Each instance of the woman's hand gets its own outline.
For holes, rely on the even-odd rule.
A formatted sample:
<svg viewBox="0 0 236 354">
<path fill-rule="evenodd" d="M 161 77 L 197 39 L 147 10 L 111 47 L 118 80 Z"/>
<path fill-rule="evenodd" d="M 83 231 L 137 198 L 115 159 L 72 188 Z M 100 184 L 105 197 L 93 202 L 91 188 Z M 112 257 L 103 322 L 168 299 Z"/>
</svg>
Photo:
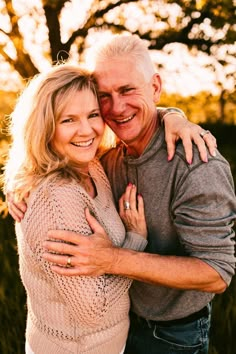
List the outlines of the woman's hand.
<svg viewBox="0 0 236 354">
<path fill-rule="evenodd" d="M 193 153 L 193 143 L 198 147 L 199 153 L 201 158 L 203 162 L 208 162 L 208 151 L 213 156 L 215 156 L 217 146 L 216 139 L 209 131 L 206 131 L 200 126 L 189 121 L 183 116 L 177 113 L 167 113 L 163 118 L 165 129 L 165 139 L 167 144 L 168 158 L 169 162 L 173 158 L 175 153 L 176 143 L 181 138 L 184 148 L 187 162 L 190 164 L 192 163 Z"/>
<path fill-rule="evenodd" d="M 25 199 L 19 202 L 15 202 L 14 196 L 14 192 L 8 192 L 6 198 L 8 210 L 9 213 L 15 221 L 19 222 L 22 220 L 27 209 L 27 205 Z M 29 195 L 29 193 L 28 192 L 25 196 L 26 199 Z"/>
<path fill-rule="evenodd" d="M 127 231 L 131 231 L 135 232 L 139 234 L 145 238 L 147 238 L 147 227 L 145 218 L 144 205 L 143 199 L 141 195 L 137 194 L 137 190 L 135 185 L 129 183 L 124 194 L 123 194 L 119 200 L 119 213 L 122 220 L 125 225 Z"/>
</svg>

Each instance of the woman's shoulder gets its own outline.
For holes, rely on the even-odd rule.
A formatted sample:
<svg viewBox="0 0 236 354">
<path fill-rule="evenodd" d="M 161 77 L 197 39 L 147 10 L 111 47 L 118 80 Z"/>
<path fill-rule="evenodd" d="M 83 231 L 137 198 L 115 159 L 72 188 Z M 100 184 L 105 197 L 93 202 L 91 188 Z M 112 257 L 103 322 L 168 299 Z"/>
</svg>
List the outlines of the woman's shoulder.
<svg viewBox="0 0 236 354">
<path fill-rule="evenodd" d="M 72 193 L 76 185 L 78 189 L 78 184 L 71 180 L 63 179 L 58 176 L 54 176 L 50 178 L 45 178 L 37 185 L 31 190 L 28 200 L 32 202 L 32 201 L 37 200 L 42 200 L 47 199 L 49 202 L 50 198 L 51 200 L 60 199 L 66 195 L 71 189 Z"/>
</svg>

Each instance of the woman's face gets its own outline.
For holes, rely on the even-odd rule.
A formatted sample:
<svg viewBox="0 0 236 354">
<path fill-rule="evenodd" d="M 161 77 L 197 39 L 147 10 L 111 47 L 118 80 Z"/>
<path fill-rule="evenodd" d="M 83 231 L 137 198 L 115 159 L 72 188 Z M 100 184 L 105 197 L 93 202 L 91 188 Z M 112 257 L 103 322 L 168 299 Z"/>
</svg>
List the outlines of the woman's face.
<svg viewBox="0 0 236 354">
<path fill-rule="evenodd" d="M 104 123 L 100 113 L 100 111 L 97 99 L 91 90 L 86 89 L 86 90 L 79 91 L 73 95 L 66 105 L 56 123 L 55 133 L 51 143 L 54 150 L 55 150 L 63 157 L 67 157 L 70 162 L 75 166 L 85 169 L 87 172 L 88 164 L 95 156 L 104 131 Z"/>
</svg>

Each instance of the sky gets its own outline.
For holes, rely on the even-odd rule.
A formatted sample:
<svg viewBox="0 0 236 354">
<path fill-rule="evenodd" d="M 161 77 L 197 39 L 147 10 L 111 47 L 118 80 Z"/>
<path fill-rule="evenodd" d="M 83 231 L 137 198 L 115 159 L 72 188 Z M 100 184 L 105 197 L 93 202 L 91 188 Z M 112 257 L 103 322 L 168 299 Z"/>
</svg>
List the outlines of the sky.
<svg viewBox="0 0 236 354">
<path fill-rule="evenodd" d="M 195 52 L 190 53 L 184 44 L 173 44 L 167 46 L 161 51 L 150 51 L 153 61 L 158 63 L 158 70 L 162 77 L 163 85 L 163 89 L 169 93 L 173 93 L 177 92 L 185 96 L 193 95 L 202 90 L 209 91 L 213 93 L 217 93 L 217 88 L 215 85 L 216 76 L 209 70 L 204 67 L 206 64 L 210 64 L 210 57 L 203 53 Z M 12 0 L 17 11 L 22 17 L 20 24 L 20 29 L 27 34 L 25 42 L 25 46 L 31 54 L 40 70 L 50 65 L 43 55 L 43 51 L 47 52 L 50 46 L 46 40 L 47 33 L 44 24 L 39 24 L 35 33 L 34 28 L 34 22 L 24 14 L 35 6 L 41 14 L 40 22 L 43 14 L 40 0 Z M 79 0 L 81 1 L 72 0 L 71 3 L 67 3 L 61 17 L 62 27 L 62 40 L 65 41 L 73 30 L 83 23 L 83 19 L 87 9 L 88 9 L 92 0 Z M 16 90 L 19 84 L 17 73 L 9 73 L 9 66 L 5 63 L 0 62 L 0 89 Z M 9 25 L 0 12 L 0 21 L 2 27 L 5 24 L 4 30 L 9 30 Z M 102 34 L 95 34 L 89 40 L 90 45 L 93 45 Z M 225 84 L 230 89 L 233 85 L 229 78 Z M 75 47 L 71 49 L 76 61 L 77 58 Z M 139 15 L 132 12 L 133 20 L 133 24 L 135 27 L 135 17 Z M 71 14 L 80 14 L 80 16 L 71 16 Z M 108 31 L 104 36 L 110 35 Z M 0 32 L 0 45 L 2 36 Z M 221 72 L 219 69 L 218 75 L 219 77 Z M 126 11 L 133 11 L 131 8 Z M 10 44 L 9 51 L 12 51 Z M 218 79 L 223 80 L 223 78 L 218 77 Z"/>
</svg>

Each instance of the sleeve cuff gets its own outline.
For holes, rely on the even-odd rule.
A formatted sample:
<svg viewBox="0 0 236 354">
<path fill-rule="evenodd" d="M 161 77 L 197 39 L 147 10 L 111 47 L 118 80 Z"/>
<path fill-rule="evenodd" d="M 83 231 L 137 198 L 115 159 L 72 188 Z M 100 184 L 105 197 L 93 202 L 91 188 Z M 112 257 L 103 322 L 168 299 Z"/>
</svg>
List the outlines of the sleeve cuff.
<svg viewBox="0 0 236 354">
<path fill-rule="evenodd" d="M 165 124 L 164 123 L 164 117 L 171 114 L 178 114 L 182 116 L 187 119 L 185 114 L 181 109 L 173 107 L 166 107 L 168 108 L 162 107 L 158 107 L 157 109 L 159 118 L 160 118 L 161 125 Z"/>
<path fill-rule="evenodd" d="M 148 241 L 145 239 L 140 235 L 134 232 L 129 231 L 129 232 L 126 233 L 126 238 L 124 242 L 123 247 L 124 248 L 130 249 L 138 251 L 142 251 L 146 248 Z"/>
</svg>

